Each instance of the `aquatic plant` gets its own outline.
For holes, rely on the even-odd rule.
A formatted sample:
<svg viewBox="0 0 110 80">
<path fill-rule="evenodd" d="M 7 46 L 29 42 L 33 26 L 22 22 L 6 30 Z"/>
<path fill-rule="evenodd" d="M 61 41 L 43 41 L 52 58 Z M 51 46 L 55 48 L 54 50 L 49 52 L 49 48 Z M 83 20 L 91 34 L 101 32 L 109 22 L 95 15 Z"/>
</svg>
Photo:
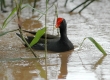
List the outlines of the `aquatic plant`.
<svg viewBox="0 0 110 80">
<path fill-rule="evenodd" d="M 15 0 L 16 7 L 12 10 L 12 12 L 9 14 L 9 16 L 5 19 L 5 21 L 3 22 L 2 29 L 6 28 L 7 25 L 16 15 L 18 19 L 18 29 L 15 30 L 12 30 L 12 31 L 7 31 L 0 34 L 0 36 L 6 35 L 5 34 L 9 33 L 9 32 L 17 31 L 18 30 L 20 33 L 22 37 L 23 40 L 25 43 L 29 48 L 35 57 L 38 57 L 35 55 L 34 51 L 31 49 L 31 47 L 25 39 L 22 32 L 22 25 L 21 25 L 20 14 L 22 9 L 23 9 L 28 6 L 30 7 L 29 5 L 25 5 L 24 7 L 22 7 L 22 0 L 20 0 L 20 2 L 18 3 L 17 0 Z M 15 14 L 16 13 L 16 14 Z M 11 18 L 11 19 L 10 18 Z M 10 19 L 10 20 L 9 19 Z"/>
<path fill-rule="evenodd" d="M 26 5 L 22 7 L 23 0 L 20 0 L 19 2 L 16 0 L 15 1 L 16 6 L 5 20 L 3 23 L 2 28 L 2 29 L 6 28 L 7 25 L 16 15 L 18 19 L 18 28 L 20 28 L 15 30 L 9 31 L 8 31 L 0 33 L 0 36 L 2 36 L 10 32 L 17 31 L 18 30 L 19 31 L 22 38 L 25 43 L 29 48 L 35 57 L 37 57 L 31 47 L 36 43 L 37 43 L 40 38 L 44 33 L 45 32 L 46 34 L 46 25 L 47 21 L 46 23 L 47 12 L 53 5 L 48 8 L 49 7 L 46 7 L 46 9 L 44 13 L 39 10 L 36 9 L 31 6 L 32 5 L 26 4 Z M 38 21 L 44 14 L 45 16 L 45 28 L 44 28 L 40 30 L 37 31 L 39 32 L 37 32 L 35 37 L 29 45 L 28 43 L 25 39 L 22 32 L 22 27 L 21 23 L 22 23 L 20 19 L 21 10 L 22 10 L 27 7 L 30 7 L 31 9 L 40 13 L 41 14 L 43 14 L 39 17 Z M 45 47 L 45 52 L 47 52 L 46 48 L 46 44 Z M 47 6 L 48 0 L 46 2 L 46 6 Z M 45 38 L 45 40 L 45 45 L 47 42 Z M 36 3 L 36 0 L 35 1 Z M 46 35 L 45 36 L 46 38 Z"/>
<path fill-rule="evenodd" d="M 84 7 L 78 12 L 80 13 L 88 6 L 96 0 L 85 0 L 85 1 L 81 3 L 77 6 L 68 12 L 70 13 L 77 9 L 78 8 L 84 5 Z M 66 0 L 64 6 L 66 7 L 68 0 Z"/>
<path fill-rule="evenodd" d="M 101 46 L 94 38 L 90 37 L 86 37 L 86 39 L 85 37 L 80 45 L 79 49 L 80 49 L 85 40 L 88 39 L 100 50 L 103 54 L 103 55 L 107 55 L 107 54 L 103 48 Z"/>
<path fill-rule="evenodd" d="M 2 8 L 6 8 L 5 0 L 0 0 L 1 10 L 3 12 L 8 12 Z"/>
</svg>

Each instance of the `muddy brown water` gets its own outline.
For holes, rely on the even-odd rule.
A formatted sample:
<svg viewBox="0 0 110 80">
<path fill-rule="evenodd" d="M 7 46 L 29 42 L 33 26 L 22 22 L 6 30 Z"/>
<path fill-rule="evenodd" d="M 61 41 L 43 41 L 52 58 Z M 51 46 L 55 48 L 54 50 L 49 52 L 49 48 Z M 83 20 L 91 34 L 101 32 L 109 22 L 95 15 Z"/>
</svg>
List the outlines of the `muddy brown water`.
<svg viewBox="0 0 110 80">
<path fill-rule="evenodd" d="M 44 51 L 35 51 L 35 54 L 40 56 L 42 58 L 40 59 L 35 59 L 31 52 L 23 46 L 22 42 L 21 41 L 15 34 L 17 32 L 13 32 L 8 34 L 1 37 L 0 38 L 0 80 L 44 80 L 48 77 L 48 80 L 110 80 L 110 60 L 109 62 L 110 56 L 110 9 L 109 0 L 104 0 L 96 1 L 87 7 L 81 14 L 81 15 L 77 14 L 77 9 L 74 13 L 70 14 L 67 12 L 70 10 L 78 4 L 80 0 L 75 0 L 75 3 L 69 2 L 66 8 L 64 7 L 64 3 L 61 2 L 64 0 L 59 0 L 58 3 L 58 15 L 59 17 L 63 17 L 65 18 L 67 22 L 68 28 L 67 33 L 68 31 L 68 37 L 74 45 L 75 46 L 75 50 L 67 51 L 68 52 L 58 53 L 48 52 L 47 54 L 46 65 L 45 63 L 45 59 L 42 57 L 46 56 Z M 29 8 L 25 8 L 22 12 L 21 18 L 23 27 L 23 29 L 35 31 L 39 29 L 44 26 L 45 21 L 45 17 L 43 16 L 40 20 L 36 20 L 42 15 L 37 12 L 36 12 L 32 15 L 31 9 Z M 54 7 L 53 7 L 49 9 L 47 17 L 47 21 L 48 29 L 47 28 L 48 33 L 53 34 L 57 34 L 57 30 L 53 28 L 54 13 L 55 9 Z M 79 51 L 78 47 L 81 43 L 85 37 L 92 37 L 104 48 L 108 55 L 107 56 L 103 56 L 103 55 L 87 38 Z M 18 28 L 16 18 L 10 22 L 4 30 L 0 30 L 0 32 L 16 29 Z M 42 11 L 46 10 L 45 9 L 45 0 L 41 0 L 36 3 L 36 4 L 38 8 Z M 8 13 L 4 13 L 0 12 L 0 24 L 1 26 L 5 18 L 9 15 L 10 11 Z M 52 5 L 53 1 L 50 1 L 48 7 Z"/>
</svg>

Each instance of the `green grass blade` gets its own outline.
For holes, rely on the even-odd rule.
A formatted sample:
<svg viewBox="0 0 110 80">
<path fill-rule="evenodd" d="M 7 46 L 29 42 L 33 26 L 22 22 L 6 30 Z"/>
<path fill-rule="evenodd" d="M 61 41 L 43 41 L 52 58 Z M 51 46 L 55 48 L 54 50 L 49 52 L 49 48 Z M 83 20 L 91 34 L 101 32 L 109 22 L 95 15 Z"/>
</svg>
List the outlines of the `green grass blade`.
<svg viewBox="0 0 110 80">
<path fill-rule="evenodd" d="M 3 30 L 7 25 L 15 16 L 9 21 L 8 20 L 9 18 L 15 14 L 15 12 L 17 12 L 16 6 L 9 15 L 5 20 L 3 23 L 2 28 Z M 24 9 L 26 6 L 27 8 L 27 5 L 21 8 Z"/>
<path fill-rule="evenodd" d="M 33 9 L 38 12 L 44 15 L 46 14 L 44 13 L 39 10 L 37 10 L 37 9 L 32 7 L 31 5 L 27 4 L 26 5 L 32 9 Z"/>
<path fill-rule="evenodd" d="M 30 44 L 31 47 L 38 42 L 41 37 L 45 32 L 45 28 L 46 30 L 45 26 L 43 29 L 37 31 L 36 35 L 35 36 L 35 37 Z"/>
<path fill-rule="evenodd" d="M 101 46 L 100 44 L 95 41 L 92 37 L 87 37 L 99 50 L 105 55 L 107 55 L 105 51 Z"/>
<path fill-rule="evenodd" d="M 85 37 L 79 47 L 79 49 L 80 49 L 82 45 L 87 38 L 100 50 L 103 54 L 103 55 L 107 55 L 107 53 L 105 51 L 98 42 L 97 42 L 91 37 L 86 37 L 86 39 Z"/>
<path fill-rule="evenodd" d="M 18 30 L 17 28 L 16 30 L 8 31 L 0 33 L 0 37 L 10 32 L 13 32 Z"/>
<path fill-rule="evenodd" d="M 13 14 L 17 11 L 15 7 L 10 14 L 5 20 L 3 23 L 2 28 L 3 30 L 9 22 L 7 22 L 8 19 L 13 15 L 15 15 Z"/>
<path fill-rule="evenodd" d="M 2 32 L 1 34 L 0 32 L 0 36 L 2 36 L 8 33 L 9 32 Z"/>
</svg>

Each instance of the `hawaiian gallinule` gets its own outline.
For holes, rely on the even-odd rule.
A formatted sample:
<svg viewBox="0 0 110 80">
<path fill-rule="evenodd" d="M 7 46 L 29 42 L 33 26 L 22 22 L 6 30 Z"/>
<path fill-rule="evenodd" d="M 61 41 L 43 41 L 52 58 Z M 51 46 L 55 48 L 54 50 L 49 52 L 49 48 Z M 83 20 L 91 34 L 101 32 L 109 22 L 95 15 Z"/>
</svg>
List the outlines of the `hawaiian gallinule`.
<svg viewBox="0 0 110 80">
<path fill-rule="evenodd" d="M 74 47 L 70 40 L 68 39 L 67 34 L 67 25 L 65 19 L 61 18 L 57 18 L 56 27 L 57 28 L 61 29 L 60 30 L 60 37 L 53 38 L 52 36 L 52 38 L 48 37 L 47 42 L 47 50 L 57 52 L 61 52 L 68 51 L 74 49 Z M 42 37 L 38 42 L 39 43 L 37 43 L 33 46 L 32 47 L 33 49 L 40 50 L 45 50 L 45 41 Z M 33 39 L 35 37 L 29 36 L 28 35 L 26 39 L 29 44 Z M 35 32 L 26 31 L 24 32 L 28 32 L 32 34 L 35 34 Z M 17 34 L 20 38 L 20 34 L 17 33 Z"/>
</svg>

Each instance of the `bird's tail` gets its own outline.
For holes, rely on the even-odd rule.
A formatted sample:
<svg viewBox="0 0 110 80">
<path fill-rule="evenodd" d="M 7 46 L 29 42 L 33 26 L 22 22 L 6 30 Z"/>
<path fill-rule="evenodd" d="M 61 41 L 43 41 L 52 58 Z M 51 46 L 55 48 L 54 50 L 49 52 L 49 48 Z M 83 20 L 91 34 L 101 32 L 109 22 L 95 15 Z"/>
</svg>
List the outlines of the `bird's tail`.
<svg viewBox="0 0 110 80">
<path fill-rule="evenodd" d="M 33 31 L 22 30 L 25 32 L 35 35 L 37 33 Z"/>
<path fill-rule="evenodd" d="M 30 44 L 31 42 L 34 38 L 33 36 L 26 36 L 28 37 L 24 39 Z M 25 42 L 21 34 L 17 33 L 16 34 L 17 36 L 21 38 L 21 39 L 24 43 L 25 45 Z"/>
<path fill-rule="evenodd" d="M 23 42 L 25 42 L 22 36 L 20 35 L 22 34 L 16 33 L 17 36 L 21 38 Z"/>
</svg>

